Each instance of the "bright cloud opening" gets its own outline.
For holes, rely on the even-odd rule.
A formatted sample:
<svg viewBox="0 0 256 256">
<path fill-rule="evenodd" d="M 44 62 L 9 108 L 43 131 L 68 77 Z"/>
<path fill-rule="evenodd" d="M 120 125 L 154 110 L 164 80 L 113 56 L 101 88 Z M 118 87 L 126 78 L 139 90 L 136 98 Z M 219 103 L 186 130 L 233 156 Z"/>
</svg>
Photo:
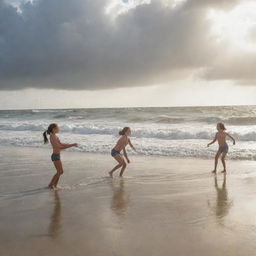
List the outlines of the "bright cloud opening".
<svg viewBox="0 0 256 256">
<path fill-rule="evenodd" d="M 252 51 L 256 51 L 256 45 L 251 39 L 249 41 L 250 33 L 256 26 L 256 17 L 255 13 L 256 7 L 256 1 L 250 1 L 238 5 L 230 11 L 215 10 L 211 10 L 208 15 L 208 17 L 212 23 L 212 34 L 217 37 L 218 42 L 222 42 L 227 41 L 233 50 Z"/>
<path fill-rule="evenodd" d="M 106 6 L 105 9 L 105 14 L 110 16 L 113 20 L 117 18 L 120 15 L 126 13 L 130 10 L 135 8 L 139 5 L 146 4 L 148 4 L 152 1 L 150 0 L 114 0 L 110 0 Z"/>
</svg>

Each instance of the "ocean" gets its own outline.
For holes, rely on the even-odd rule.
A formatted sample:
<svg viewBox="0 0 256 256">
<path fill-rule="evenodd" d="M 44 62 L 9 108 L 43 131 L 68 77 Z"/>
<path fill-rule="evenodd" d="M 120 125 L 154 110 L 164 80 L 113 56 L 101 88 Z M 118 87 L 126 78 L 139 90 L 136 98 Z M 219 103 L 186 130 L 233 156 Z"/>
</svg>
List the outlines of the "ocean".
<svg viewBox="0 0 256 256">
<path fill-rule="evenodd" d="M 43 145 L 43 139 L 42 134 L 47 128 L 50 123 L 57 123 L 61 129 L 59 136 L 62 142 L 67 143 L 77 142 L 79 147 L 68 150 L 95 153 L 110 153 L 111 148 L 114 146 L 119 136 L 117 132 L 125 126 L 131 127 L 132 133 L 131 140 L 139 152 L 134 154 L 131 150 L 127 151 L 132 154 L 160 156 L 179 157 L 209 158 L 213 157 L 217 148 L 217 143 L 209 148 L 206 146 L 213 138 L 216 132 L 216 126 L 217 122 L 222 122 L 226 125 L 227 131 L 235 137 L 237 141 L 236 145 L 232 146 L 232 141 L 227 141 L 230 146 L 229 159 L 248 160 L 256 160 L 256 106 L 220 106 L 216 107 L 178 107 L 144 108 L 124 108 L 68 109 L 30 110 L 4 110 L 0 111 L 0 146 L 6 146 L 29 147 L 50 147 L 50 145 Z"/>
</svg>

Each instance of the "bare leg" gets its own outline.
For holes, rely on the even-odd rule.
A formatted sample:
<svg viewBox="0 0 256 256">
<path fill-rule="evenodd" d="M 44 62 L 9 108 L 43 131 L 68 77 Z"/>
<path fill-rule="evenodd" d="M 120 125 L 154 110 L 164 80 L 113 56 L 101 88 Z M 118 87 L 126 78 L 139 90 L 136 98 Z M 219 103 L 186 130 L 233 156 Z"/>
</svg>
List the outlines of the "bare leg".
<svg viewBox="0 0 256 256">
<path fill-rule="evenodd" d="M 110 177 L 113 177 L 113 172 L 117 170 L 118 169 L 123 166 L 124 160 L 121 155 L 117 155 L 113 156 L 115 159 L 119 164 L 114 167 L 109 173 Z"/>
<path fill-rule="evenodd" d="M 225 159 L 227 152 L 223 152 L 222 155 L 221 159 L 223 166 L 224 169 L 223 169 L 222 173 L 226 173 L 226 166 Z"/>
<path fill-rule="evenodd" d="M 109 173 L 110 176 L 113 177 L 113 172 L 120 168 L 122 165 L 123 164 L 119 164 L 115 166 Z"/>
<path fill-rule="evenodd" d="M 124 171 L 127 165 L 125 161 L 124 160 L 122 167 L 121 172 L 120 170 L 120 175 L 118 176 L 122 177 Z"/>
<path fill-rule="evenodd" d="M 58 175 L 55 181 L 54 186 L 55 187 L 57 187 L 57 185 L 61 175 L 62 175 L 64 171 L 63 170 L 62 163 L 59 159 L 59 161 L 55 161 L 55 166 L 58 172 Z"/>
<path fill-rule="evenodd" d="M 53 188 L 57 186 L 60 176 L 63 174 L 63 169 L 62 164 L 60 160 L 56 160 L 58 161 L 54 161 L 55 169 L 56 167 L 57 172 L 53 177 L 49 185 L 49 188 Z"/>
<path fill-rule="evenodd" d="M 215 156 L 215 160 L 214 171 L 213 169 L 212 173 L 216 173 L 217 170 L 218 160 L 221 153 L 222 152 L 217 152 Z"/>
<path fill-rule="evenodd" d="M 58 173 L 56 173 L 51 180 L 51 181 L 48 186 L 50 188 L 54 188 L 54 184 L 56 179 L 57 179 L 58 175 Z"/>
</svg>

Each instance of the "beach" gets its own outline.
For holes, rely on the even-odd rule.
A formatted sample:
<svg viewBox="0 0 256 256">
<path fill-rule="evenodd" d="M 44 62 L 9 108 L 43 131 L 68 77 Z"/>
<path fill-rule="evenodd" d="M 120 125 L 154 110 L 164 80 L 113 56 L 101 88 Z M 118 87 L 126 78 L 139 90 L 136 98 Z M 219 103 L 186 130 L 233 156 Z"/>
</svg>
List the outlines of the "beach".
<svg viewBox="0 0 256 256">
<path fill-rule="evenodd" d="M 96 154 L 80 152 L 63 152 L 64 173 L 60 181 L 61 189 L 54 191 L 46 188 L 54 172 L 48 148 L 0 147 L 0 168 L 0 255 L 8 256 L 61 255 L 125 256 L 136 255 L 141 256 L 155 255 L 159 256 L 174 255 L 209 255 L 215 256 L 256 255 L 256 227 L 255 223 L 256 165 L 255 161 L 227 161 L 228 171 L 226 176 L 220 173 L 216 175 L 211 174 L 213 159 L 177 158 L 149 156 L 131 156 L 131 163 L 121 179 L 116 172 L 112 180 L 106 173 L 116 164 L 109 154 Z"/>
<path fill-rule="evenodd" d="M 254 69 L 256 50 L 256 1 L 192 0 L 83 0 L 79 1 L 37 0 L 0 0 L 0 252 L 0 256 L 256 256 L 256 73 Z"/>
</svg>

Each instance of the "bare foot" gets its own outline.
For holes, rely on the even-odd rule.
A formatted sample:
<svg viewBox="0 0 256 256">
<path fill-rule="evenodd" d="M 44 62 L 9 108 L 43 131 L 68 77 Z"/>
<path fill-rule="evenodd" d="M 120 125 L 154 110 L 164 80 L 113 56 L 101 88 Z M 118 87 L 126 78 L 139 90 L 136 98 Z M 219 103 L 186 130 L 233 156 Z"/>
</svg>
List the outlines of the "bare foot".
<svg viewBox="0 0 256 256">
<path fill-rule="evenodd" d="M 226 173 L 226 170 L 224 170 L 220 173 Z"/>
<path fill-rule="evenodd" d="M 113 178 L 113 174 L 110 170 L 109 175 L 112 179 Z"/>
<path fill-rule="evenodd" d="M 212 173 L 215 174 L 216 174 L 216 170 L 213 170 Z"/>
<path fill-rule="evenodd" d="M 50 185 L 48 185 L 49 190 L 50 189 L 54 189 L 54 186 Z"/>
</svg>

